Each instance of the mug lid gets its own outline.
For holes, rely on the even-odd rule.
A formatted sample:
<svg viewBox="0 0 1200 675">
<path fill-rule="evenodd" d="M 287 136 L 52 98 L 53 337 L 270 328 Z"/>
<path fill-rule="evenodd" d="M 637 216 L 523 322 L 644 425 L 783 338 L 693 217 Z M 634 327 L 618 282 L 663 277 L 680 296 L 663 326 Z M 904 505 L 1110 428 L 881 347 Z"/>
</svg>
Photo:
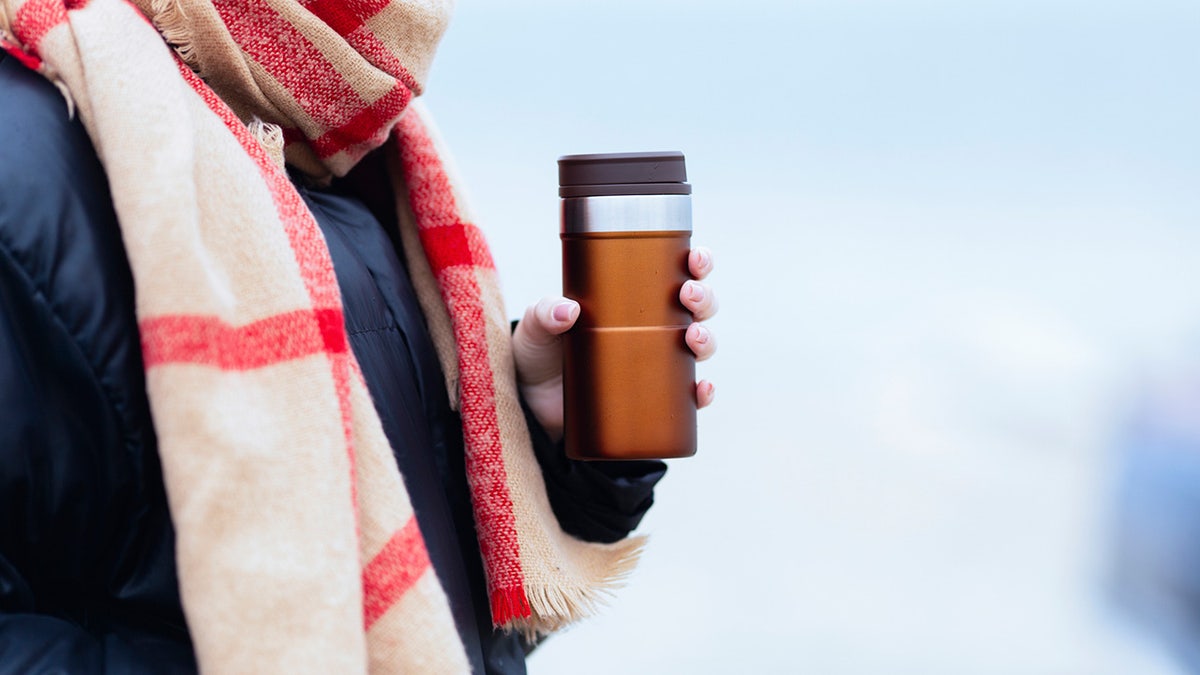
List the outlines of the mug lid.
<svg viewBox="0 0 1200 675">
<path fill-rule="evenodd" d="M 627 195 L 691 194 L 691 187 L 687 182 L 684 154 L 677 151 L 609 153 L 565 155 L 558 158 L 560 197 L 571 197 Z"/>
</svg>

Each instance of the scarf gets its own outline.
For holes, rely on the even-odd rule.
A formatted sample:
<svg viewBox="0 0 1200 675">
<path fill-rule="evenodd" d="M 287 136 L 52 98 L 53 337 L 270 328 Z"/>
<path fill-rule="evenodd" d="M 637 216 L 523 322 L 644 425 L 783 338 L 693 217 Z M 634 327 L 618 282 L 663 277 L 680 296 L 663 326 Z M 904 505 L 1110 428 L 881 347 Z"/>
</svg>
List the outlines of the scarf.
<svg viewBox="0 0 1200 675">
<path fill-rule="evenodd" d="M 564 534 L 553 516 L 518 399 L 508 324 L 488 246 L 466 210 L 439 138 L 416 97 L 449 14 L 446 7 L 416 0 L 136 0 L 0 0 L 0 47 L 56 84 L 81 119 L 105 169 L 133 277 L 148 391 L 174 526 L 181 597 L 200 667 L 208 672 L 463 672 L 469 668 L 444 595 L 431 565 L 399 472 L 346 336 L 339 292 L 323 235 L 282 168 L 285 162 L 317 178 L 345 175 L 366 153 L 382 147 L 389 159 L 405 256 L 464 430 L 468 480 L 494 624 L 535 638 L 585 616 L 632 567 L 642 542 L 635 538 L 609 545 L 585 543 Z"/>
</svg>

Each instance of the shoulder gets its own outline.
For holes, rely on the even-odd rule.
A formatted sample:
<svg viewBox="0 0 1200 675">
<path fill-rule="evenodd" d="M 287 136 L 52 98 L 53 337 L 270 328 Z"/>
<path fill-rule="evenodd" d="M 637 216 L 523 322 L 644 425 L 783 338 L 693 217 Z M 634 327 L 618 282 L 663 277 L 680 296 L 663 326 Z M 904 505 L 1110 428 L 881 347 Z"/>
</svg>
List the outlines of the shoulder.
<svg viewBox="0 0 1200 675">
<path fill-rule="evenodd" d="M 67 221 L 78 221 L 80 217 L 112 211 L 104 172 L 80 120 L 69 115 L 65 99 L 49 81 L 9 57 L 0 59 L 0 89 L 4 94 L 0 107 L 0 226 L 7 235 L 21 234 L 12 230 L 37 224 L 40 234 L 55 235 L 59 232 L 45 230 L 45 225 Z"/>
<path fill-rule="evenodd" d="M 0 91 L 5 92 L 0 108 L 0 263 L 16 266 L 32 287 L 56 307 L 74 310 L 105 302 L 97 293 L 119 291 L 132 297 L 132 285 L 104 170 L 80 121 L 69 115 L 64 98 L 52 84 L 11 57 L 0 59 Z"/>
<path fill-rule="evenodd" d="M 131 388 L 141 388 L 142 373 L 134 307 L 134 286 L 104 172 L 82 123 L 69 115 L 63 95 L 49 82 L 11 58 L 0 59 L 0 185 L 0 295 L 6 296 L 11 328 L 23 333 L 32 357 L 52 342 L 51 335 L 72 345 L 73 358 L 60 360 L 58 367 L 77 370 L 106 385 L 110 405 L 123 410 Z"/>
</svg>

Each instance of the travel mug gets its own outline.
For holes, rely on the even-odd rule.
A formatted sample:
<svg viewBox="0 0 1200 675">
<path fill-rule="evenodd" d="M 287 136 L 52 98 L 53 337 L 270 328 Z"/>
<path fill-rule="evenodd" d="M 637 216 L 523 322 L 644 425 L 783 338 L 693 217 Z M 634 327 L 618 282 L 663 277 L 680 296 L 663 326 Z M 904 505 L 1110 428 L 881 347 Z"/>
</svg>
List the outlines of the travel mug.
<svg viewBox="0 0 1200 675">
<path fill-rule="evenodd" d="M 558 159 L 564 296 L 577 301 L 582 309 L 574 327 L 564 335 L 564 414 L 566 454 L 573 459 L 594 460 L 662 459 L 692 456 L 696 451 L 695 359 L 684 338 L 693 317 L 678 299 L 681 287 L 690 277 L 688 266 L 691 231 L 691 187 L 686 181 L 684 156 L 678 152 L 567 155 Z"/>
</svg>

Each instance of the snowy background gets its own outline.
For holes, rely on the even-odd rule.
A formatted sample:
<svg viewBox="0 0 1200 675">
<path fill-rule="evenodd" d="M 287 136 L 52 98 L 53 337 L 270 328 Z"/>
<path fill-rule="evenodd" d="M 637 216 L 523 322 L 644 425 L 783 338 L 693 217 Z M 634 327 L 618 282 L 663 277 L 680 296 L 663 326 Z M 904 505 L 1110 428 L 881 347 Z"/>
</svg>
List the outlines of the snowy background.
<svg viewBox="0 0 1200 675">
<path fill-rule="evenodd" d="M 467 181 L 476 218 L 491 237 L 511 315 L 560 286 L 555 158 L 566 153 L 675 149 L 685 152 L 694 193 L 695 237 L 716 251 L 719 354 L 699 370 L 717 384 L 717 404 L 702 413 L 698 457 L 674 462 L 642 529 L 652 537 L 642 565 L 605 614 L 552 639 L 530 658 L 530 673 L 778 673 L 1167 674 L 1181 672 L 1156 641 L 1113 609 L 1106 583 L 1122 430 L 1140 393 L 1200 354 L 1200 7 L 1194 0 L 934 0 L 487 2 L 463 0 L 439 53 L 426 97 Z"/>
</svg>

